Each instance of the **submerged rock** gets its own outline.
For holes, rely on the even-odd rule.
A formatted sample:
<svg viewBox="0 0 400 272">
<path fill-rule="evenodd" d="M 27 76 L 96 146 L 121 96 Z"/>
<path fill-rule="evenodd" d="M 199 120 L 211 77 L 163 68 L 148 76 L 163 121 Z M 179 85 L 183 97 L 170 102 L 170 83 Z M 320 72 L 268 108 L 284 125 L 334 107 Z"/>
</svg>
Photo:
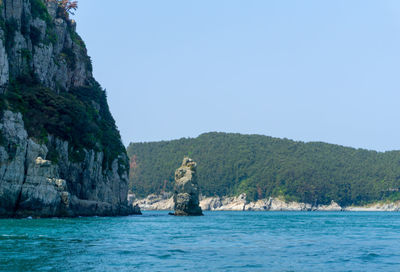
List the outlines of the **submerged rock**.
<svg viewBox="0 0 400 272">
<path fill-rule="evenodd" d="M 203 215 L 202 210 L 199 205 L 199 193 L 197 181 L 196 170 L 197 165 L 191 158 L 185 157 L 180 168 L 177 169 L 175 173 L 175 178 L 174 197 L 175 211 L 174 215 L 179 216 L 199 216 Z"/>
</svg>

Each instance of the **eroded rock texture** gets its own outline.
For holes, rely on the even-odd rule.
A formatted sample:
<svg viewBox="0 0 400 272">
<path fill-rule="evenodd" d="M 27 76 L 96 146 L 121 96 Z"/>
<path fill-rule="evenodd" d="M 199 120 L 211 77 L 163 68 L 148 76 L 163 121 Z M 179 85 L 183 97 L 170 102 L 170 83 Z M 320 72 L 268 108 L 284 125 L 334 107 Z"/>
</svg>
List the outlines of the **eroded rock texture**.
<svg viewBox="0 0 400 272">
<path fill-rule="evenodd" d="M 181 167 L 176 170 L 175 175 L 174 197 L 175 211 L 174 215 L 179 216 L 198 216 L 203 215 L 202 210 L 199 205 L 199 191 L 197 182 L 196 169 L 197 165 L 191 158 L 185 157 L 182 163 Z"/>
<path fill-rule="evenodd" d="M 75 23 L 60 9 L 54 0 L 0 0 L 0 154 L 0 217 L 23 217 L 27 216 L 44 217 L 56 216 L 127 215 L 141 212 L 127 203 L 128 184 L 128 159 L 106 101 L 106 96 L 93 77 L 91 63 L 84 43 L 75 30 Z"/>
</svg>

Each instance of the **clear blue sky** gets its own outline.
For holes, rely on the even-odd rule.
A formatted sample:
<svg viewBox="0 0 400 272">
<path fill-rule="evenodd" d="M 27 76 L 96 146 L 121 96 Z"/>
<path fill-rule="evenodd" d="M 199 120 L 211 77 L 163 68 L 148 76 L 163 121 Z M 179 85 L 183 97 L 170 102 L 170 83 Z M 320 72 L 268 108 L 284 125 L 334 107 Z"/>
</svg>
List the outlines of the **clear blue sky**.
<svg viewBox="0 0 400 272">
<path fill-rule="evenodd" d="M 93 61 L 95 77 L 107 90 L 111 110 L 121 132 L 124 144 L 134 141 L 154 141 L 196 136 L 204 132 L 217 131 L 267 135 L 305 141 L 321 141 L 349 146 L 380 150 L 400 149 L 400 1 L 336 0 L 281 1 L 205 0 L 197 1 L 179 0 L 142 0 L 94 1 L 80 0 L 76 17 L 79 32 L 85 41 Z"/>
</svg>

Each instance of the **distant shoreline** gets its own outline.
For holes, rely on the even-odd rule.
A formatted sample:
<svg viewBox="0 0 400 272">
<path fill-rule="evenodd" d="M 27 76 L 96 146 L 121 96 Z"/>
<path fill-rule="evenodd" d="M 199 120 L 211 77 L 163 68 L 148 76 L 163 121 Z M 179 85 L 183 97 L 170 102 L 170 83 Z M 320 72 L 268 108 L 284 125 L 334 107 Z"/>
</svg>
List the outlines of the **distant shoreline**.
<svg viewBox="0 0 400 272">
<path fill-rule="evenodd" d="M 363 206 L 354 206 L 342 207 L 333 201 L 328 205 L 319 205 L 315 206 L 306 203 L 292 202 L 285 201 L 281 198 L 275 198 L 271 197 L 266 199 L 259 200 L 255 202 L 247 202 L 245 193 L 235 197 L 213 197 L 201 198 L 200 205 L 203 211 L 332 211 L 355 212 L 396 212 L 400 211 L 400 202 L 378 202 Z M 130 202 L 134 205 L 139 205 L 142 211 L 169 211 L 174 209 L 174 205 L 173 200 L 170 194 L 166 194 L 162 195 L 149 195 L 148 197 L 141 199 L 133 199 L 133 195 L 130 195 Z"/>
</svg>

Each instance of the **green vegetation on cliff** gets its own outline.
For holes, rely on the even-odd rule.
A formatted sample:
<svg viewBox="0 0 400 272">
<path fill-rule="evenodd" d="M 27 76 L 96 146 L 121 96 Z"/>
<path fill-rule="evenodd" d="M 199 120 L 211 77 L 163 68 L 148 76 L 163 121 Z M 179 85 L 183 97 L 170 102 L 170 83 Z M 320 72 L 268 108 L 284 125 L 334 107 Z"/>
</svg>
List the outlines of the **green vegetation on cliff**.
<svg viewBox="0 0 400 272">
<path fill-rule="evenodd" d="M 5 94 L 0 94 L 0 104 L 3 110 L 8 109 L 13 111 L 22 113 L 25 125 L 29 135 L 41 142 L 46 142 L 48 134 L 52 135 L 69 142 L 74 149 L 70 154 L 72 159 L 76 161 L 82 161 L 82 149 L 101 151 L 105 154 L 103 166 L 110 167 L 113 160 L 120 154 L 124 154 L 124 147 L 121 142 L 121 139 L 113 118 L 110 113 L 107 102 L 105 92 L 95 80 L 82 87 L 72 89 L 68 92 L 60 92 L 59 94 L 48 88 L 43 86 L 36 80 L 25 75 L 11 82 L 9 87 Z"/>
<path fill-rule="evenodd" d="M 68 14 L 76 8 L 76 2 L 71 0 L 4 0 L 4 7 L 0 12 L 0 162 L 2 173 L 0 180 L 0 217 L 67 217 L 100 215 L 105 216 L 127 215 L 141 212 L 127 203 L 129 161 L 114 120 L 108 107 L 106 92 L 94 78 L 92 72 L 92 64 L 84 42 L 76 32 L 76 22 L 70 19 Z"/>
<path fill-rule="evenodd" d="M 26 4 L 30 9 L 30 13 L 10 14 L 6 18 L 0 11 L 0 33 L 7 57 L 2 66 L 7 62 L 7 74 L 3 74 L 8 80 L 0 91 L 0 115 L 5 110 L 22 113 L 25 126 L 29 136 L 35 138 L 39 142 L 47 144 L 48 134 L 69 142 L 70 152 L 70 158 L 75 162 L 83 161 L 85 153 L 83 149 L 104 152 L 103 169 L 110 169 L 113 161 L 119 157 L 119 171 L 127 171 L 128 165 L 125 156 L 126 151 L 121 141 L 121 137 L 108 107 L 106 93 L 92 76 L 92 65 L 84 42 L 75 30 L 75 23 L 69 19 L 68 12 L 77 8 L 75 1 L 55 1 L 31 0 Z M 50 2 L 54 2 L 55 8 L 54 13 L 56 17 L 52 19 L 47 6 Z M 58 160 L 56 152 L 49 147 L 49 159 L 54 162 Z M 16 43 L 18 39 L 31 42 L 33 48 L 22 42 Z M 59 29 L 56 31 L 55 19 L 58 19 Z M 71 42 L 60 43 L 56 47 L 57 42 L 62 40 Z M 0 145 L 2 141 L 0 136 Z"/>
<path fill-rule="evenodd" d="M 130 180 L 131 190 L 140 196 L 172 190 L 174 170 L 178 167 L 184 155 L 190 155 L 198 164 L 198 180 L 201 191 L 204 195 L 210 196 L 217 195 L 221 196 L 247 193 L 249 200 L 254 200 L 271 196 L 283 196 L 288 200 L 300 201 L 315 204 L 328 204 L 333 200 L 344 206 L 355 204 L 363 204 L 380 200 L 395 200 L 400 198 L 399 190 L 400 186 L 400 151 L 380 152 L 350 148 L 337 145 L 315 142 L 307 143 L 256 135 L 249 135 L 218 133 L 207 133 L 193 139 L 184 138 L 179 140 L 147 143 L 131 143 L 128 148 L 128 154 L 131 159 L 131 167 Z"/>
</svg>

